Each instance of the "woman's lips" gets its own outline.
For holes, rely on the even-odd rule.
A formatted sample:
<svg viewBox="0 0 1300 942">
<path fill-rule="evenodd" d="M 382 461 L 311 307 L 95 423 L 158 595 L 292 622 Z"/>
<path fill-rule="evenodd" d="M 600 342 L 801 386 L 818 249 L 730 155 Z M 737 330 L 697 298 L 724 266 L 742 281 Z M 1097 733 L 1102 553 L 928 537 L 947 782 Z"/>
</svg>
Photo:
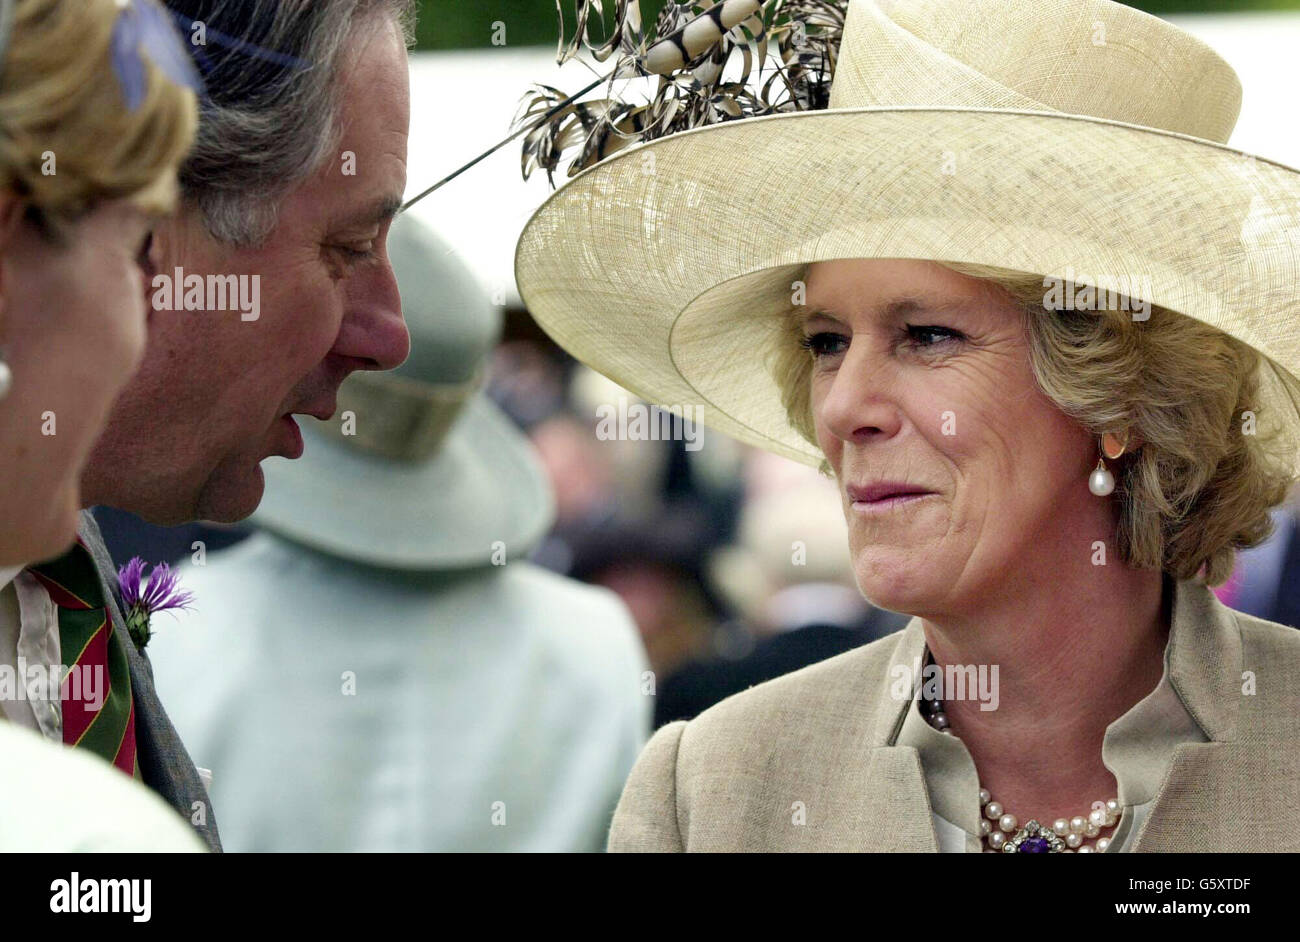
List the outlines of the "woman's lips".
<svg viewBox="0 0 1300 942">
<path fill-rule="evenodd" d="M 924 499 L 935 495 L 931 493 L 910 493 L 906 494 L 899 494 L 870 501 L 852 501 L 852 509 L 856 512 L 868 514 L 882 513 L 913 504 Z"/>
<path fill-rule="evenodd" d="M 881 481 L 865 485 L 850 485 L 845 489 L 853 508 L 857 512 L 870 513 L 884 512 L 908 505 L 935 494 L 923 488 L 904 482 Z"/>
</svg>

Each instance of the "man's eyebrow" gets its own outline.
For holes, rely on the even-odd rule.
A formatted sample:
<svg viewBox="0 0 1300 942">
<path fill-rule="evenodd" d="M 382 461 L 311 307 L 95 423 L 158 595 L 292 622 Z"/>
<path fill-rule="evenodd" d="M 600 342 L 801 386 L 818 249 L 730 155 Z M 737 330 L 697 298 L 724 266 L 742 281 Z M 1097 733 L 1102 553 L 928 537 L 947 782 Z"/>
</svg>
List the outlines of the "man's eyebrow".
<svg viewBox="0 0 1300 942">
<path fill-rule="evenodd" d="M 335 228 L 342 229 L 379 225 L 390 221 L 397 215 L 402 205 L 402 200 L 400 196 L 385 196 L 373 202 L 366 207 L 342 219 Z"/>
</svg>

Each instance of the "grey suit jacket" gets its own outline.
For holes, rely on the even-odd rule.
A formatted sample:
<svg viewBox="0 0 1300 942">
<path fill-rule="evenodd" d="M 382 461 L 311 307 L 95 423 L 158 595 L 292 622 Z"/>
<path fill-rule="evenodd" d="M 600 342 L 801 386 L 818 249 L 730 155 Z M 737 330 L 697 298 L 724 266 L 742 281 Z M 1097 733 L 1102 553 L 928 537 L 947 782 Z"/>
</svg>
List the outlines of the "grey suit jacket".
<svg viewBox="0 0 1300 942">
<path fill-rule="evenodd" d="M 939 847 L 917 749 L 894 744 L 911 700 L 891 697 L 892 669 L 920 659 L 925 643 L 920 619 L 913 619 L 902 632 L 735 695 L 690 721 L 664 725 L 648 743 L 629 778 L 612 823 L 608 847 L 612 851 L 937 851 Z M 1222 605 L 1204 584 L 1178 582 L 1169 652 L 1170 681 L 1210 741 L 1178 745 L 1151 809 L 1131 847 L 1137 852 L 1215 852 L 1300 851 L 1300 831 L 1291 825 L 1300 813 L 1300 631 L 1236 612 Z"/>
<path fill-rule="evenodd" d="M 117 592 L 117 569 L 107 550 L 97 524 L 89 511 L 83 511 L 78 533 L 94 558 L 109 610 L 113 630 L 123 639 L 128 661 L 135 707 L 135 724 L 138 762 L 144 782 L 177 810 L 192 826 L 213 851 L 221 851 L 220 839 L 209 796 L 191 759 L 156 696 L 151 665 L 145 655 L 137 650 L 128 633 Z"/>
</svg>

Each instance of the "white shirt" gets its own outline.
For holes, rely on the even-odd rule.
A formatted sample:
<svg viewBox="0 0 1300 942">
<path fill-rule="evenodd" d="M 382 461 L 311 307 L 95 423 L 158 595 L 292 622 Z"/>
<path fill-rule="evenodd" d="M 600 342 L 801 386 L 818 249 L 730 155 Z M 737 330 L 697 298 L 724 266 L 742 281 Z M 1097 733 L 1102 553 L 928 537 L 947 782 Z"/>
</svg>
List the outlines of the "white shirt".
<svg viewBox="0 0 1300 942">
<path fill-rule="evenodd" d="M 61 710 L 58 687 L 50 689 L 51 667 L 62 664 L 57 610 L 41 582 L 19 567 L 0 569 L 0 669 L 11 672 L 0 684 L 0 716 L 10 722 L 0 722 L 0 766 L 0 852 L 88 852 L 112 851 L 203 852 L 207 849 L 184 820 L 151 791 L 94 755 L 63 746 Z M 19 666 L 40 669 L 27 672 L 18 670 Z M 13 697 L 6 684 L 13 680 Z"/>
<path fill-rule="evenodd" d="M 0 569 L 0 670 L 6 673 L 0 680 L 0 715 L 11 722 L 38 732 L 53 742 L 63 743 L 61 706 L 58 687 L 51 682 L 58 674 L 50 669 L 62 667 L 61 647 L 57 610 L 44 586 L 22 567 Z"/>
<path fill-rule="evenodd" d="M 649 734 L 653 688 L 640 638 L 624 606 L 613 593 L 573 582 L 525 562 L 415 579 L 319 555 L 261 532 L 233 548 L 181 568 L 181 584 L 195 595 L 194 610 L 156 630 L 149 648 L 158 693 L 194 761 L 212 770 L 212 794 L 227 851 L 603 851 L 612 813 L 632 765 Z"/>
</svg>

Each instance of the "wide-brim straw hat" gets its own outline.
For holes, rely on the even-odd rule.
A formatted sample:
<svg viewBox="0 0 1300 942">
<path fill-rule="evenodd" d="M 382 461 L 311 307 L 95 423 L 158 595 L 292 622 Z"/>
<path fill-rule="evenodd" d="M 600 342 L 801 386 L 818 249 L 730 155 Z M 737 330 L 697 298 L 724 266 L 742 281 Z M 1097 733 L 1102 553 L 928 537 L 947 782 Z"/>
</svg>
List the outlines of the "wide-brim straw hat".
<svg viewBox="0 0 1300 942">
<path fill-rule="evenodd" d="M 705 425 L 810 465 L 822 454 L 792 428 L 764 358 L 794 294 L 792 283 L 810 262 L 848 258 L 907 258 L 980 264 L 1102 287 L 1131 286 L 1126 295 L 1180 312 L 1229 333 L 1264 354 L 1260 420 L 1300 429 L 1300 318 L 1293 312 L 1300 283 L 1300 171 L 1226 146 L 1240 108 L 1241 86 L 1232 68 L 1208 46 L 1161 19 L 1106 0 L 850 0 L 828 109 L 740 119 L 685 131 L 624 149 L 575 176 L 540 207 L 523 230 L 514 260 L 519 291 L 530 313 L 553 339 L 580 360 L 637 394 L 666 407 L 696 406 Z"/>
</svg>

